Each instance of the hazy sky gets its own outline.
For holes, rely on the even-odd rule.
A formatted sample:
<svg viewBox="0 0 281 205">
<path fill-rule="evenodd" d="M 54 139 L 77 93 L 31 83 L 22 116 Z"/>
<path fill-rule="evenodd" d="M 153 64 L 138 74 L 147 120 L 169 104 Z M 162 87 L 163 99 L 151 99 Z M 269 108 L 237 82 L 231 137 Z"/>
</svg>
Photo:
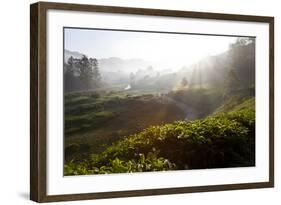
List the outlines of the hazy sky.
<svg viewBox="0 0 281 205">
<path fill-rule="evenodd" d="M 102 58 L 117 57 L 125 59 L 140 58 L 151 62 L 155 65 L 160 67 L 164 65 L 166 69 L 169 66 L 175 66 L 179 67 L 191 64 L 209 55 L 213 55 L 221 53 L 227 50 L 230 43 L 233 43 L 236 39 L 236 37 L 213 36 L 203 35 L 176 34 L 136 32 L 122 31 L 113 31 L 86 29 L 71 29 L 67 28 L 65 31 L 65 49 L 72 51 L 77 51 L 87 55 L 87 56 L 97 58 Z"/>
</svg>

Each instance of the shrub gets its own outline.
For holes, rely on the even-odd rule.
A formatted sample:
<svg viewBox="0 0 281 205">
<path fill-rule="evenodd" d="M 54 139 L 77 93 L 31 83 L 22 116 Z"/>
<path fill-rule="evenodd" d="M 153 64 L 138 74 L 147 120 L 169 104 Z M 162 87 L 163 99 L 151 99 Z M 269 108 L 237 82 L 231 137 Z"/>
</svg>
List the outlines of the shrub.
<svg viewBox="0 0 281 205">
<path fill-rule="evenodd" d="M 74 143 L 70 145 L 65 148 L 65 155 L 70 156 L 79 151 L 79 145 L 75 143 Z"/>
<path fill-rule="evenodd" d="M 255 119 L 254 98 L 237 106 L 227 113 L 218 113 L 201 120 L 189 121 L 178 121 L 171 124 L 167 124 L 160 126 L 151 126 L 139 133 L 127 137 L 113 144 L 100 154 L 95 154 L 89 159 L 77 164 L 66 164 L 65 171 L 68 175 L 83 174 L 91 174 L 152 171 L 161 171 L 177 169 L 198 169 L 209 168 L 232 167 L 255 166 Z"/>
</svg>

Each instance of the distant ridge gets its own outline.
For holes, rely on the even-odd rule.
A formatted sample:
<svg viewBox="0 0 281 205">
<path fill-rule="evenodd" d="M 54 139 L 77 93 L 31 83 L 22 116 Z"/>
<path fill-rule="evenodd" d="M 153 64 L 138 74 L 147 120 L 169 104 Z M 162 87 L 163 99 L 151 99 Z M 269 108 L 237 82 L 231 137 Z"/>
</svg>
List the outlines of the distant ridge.
<svg viewBox="0 0 281 205">
<path fill-rule="evenodd" d="M 97 59 L 102 72 L 104 71 L 109 72 L 117 71 L 120 72 L 127 73 L 134 72 L 140 69 L 146 69 L 149 65 L 150 67 L 151 63 L 142 59 L 136 59 L 138 58 L 132 59 L 124 59 L 116 57 L 110 57 L 108 58 L 103 58 Z M 72 51 L 65 49 L 64 52 L 64 61 L 67 62 L 67 61 L 71 56 L 74 58 L 81 58 L 84 54 L 88 57 L 96 58 L 94 57 L 96 56 L 89 56 L 86 54 L 81 53 L 77 51 Z"/>
<path fill-rule="evenodd" d="M 64 60 L 66 63 L 68 59 L 72 56 L 74 58 L 81 58 L 84 54 L 81 53 L 76 51 L 72 51 L 65 49 L 64 50 Z"/>
</svg>

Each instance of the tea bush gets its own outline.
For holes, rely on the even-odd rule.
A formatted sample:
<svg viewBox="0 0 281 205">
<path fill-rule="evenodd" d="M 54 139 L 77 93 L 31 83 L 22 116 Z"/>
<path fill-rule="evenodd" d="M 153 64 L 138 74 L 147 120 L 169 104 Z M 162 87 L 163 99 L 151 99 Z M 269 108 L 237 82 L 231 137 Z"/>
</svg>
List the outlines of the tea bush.
<svg viewBox="0 0 281 205">
<path fill-rule="evenodd" d="M 91 158 L 77 164 L 71 162 L 65 165 L 65 175 L 115 173 L 130 172 L 157 171 L 162 171 L 178 169 L 198 169 L 209 168 L 232 167 L 255 166 L 255 99 L 251 98 L 236 106 L 228 112 L 219 112 L 204 119 L 189 121 L 178 121 L 173 123 L 160 126 L 151 126 L 139 133 L 127 137 L 113 144 L 100 154 L 93 154 Z"/>
</svg>

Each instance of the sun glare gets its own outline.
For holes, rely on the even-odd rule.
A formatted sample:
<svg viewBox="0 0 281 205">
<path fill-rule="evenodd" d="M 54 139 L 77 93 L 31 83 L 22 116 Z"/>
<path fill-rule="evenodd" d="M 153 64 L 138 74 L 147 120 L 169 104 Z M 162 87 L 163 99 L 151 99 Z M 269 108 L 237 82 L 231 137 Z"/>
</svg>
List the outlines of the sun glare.
<svg viewBox="0 0 281 205">
<path fill-rule="evenodd" d="M 235 42 L 236 37 L 205 35 L 158 33 L 140 32 L 118 31 L 90 30 L 84 30 L 66 29 L 66 48 L 73 51 L 77 51 L 95 58 L 106 58 L 115 57 L 125 59 L 141 59 L 147 61 L 157 70 L 167 70 L 165 69 L 177 70 L 184 66 L 190 65 L 205 57 L 222 53 L 226 51 L 231 43 Z M 79 36 L 79 41 L 77 37 L 77 36 Z"/>
</svg>

